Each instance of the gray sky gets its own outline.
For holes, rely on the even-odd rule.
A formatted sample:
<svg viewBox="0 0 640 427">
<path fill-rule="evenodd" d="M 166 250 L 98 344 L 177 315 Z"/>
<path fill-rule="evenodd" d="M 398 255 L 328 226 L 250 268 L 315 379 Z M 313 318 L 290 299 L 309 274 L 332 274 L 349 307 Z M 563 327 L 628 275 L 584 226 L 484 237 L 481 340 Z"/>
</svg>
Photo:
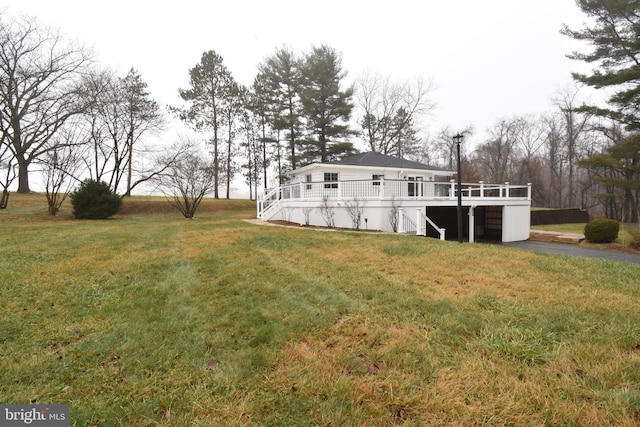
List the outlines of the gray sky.
<svg viewBox="0 0 640 427">
<path fill-rule="evenodd" d="M 435 87 L 431 95 L 437 106 L 426 125 L 432 135 L 446 125 L 455 131 L 473 124 L 477 133 L 468 140 L 470 147 L 483 141 L 486 129 L 502 117 L 552 110 L 551 99 L 558 90 L 573 84 L 569 73 L 586 69 L 585 65 L 565 58 L 568 52 L 588 49 L 558 32 L 564 22 L 577 29 L 587 20 L 572 0 L 396 0 L 388 2 L 341 0 L 305 1 L 274 0 L 196 1 L 162 2 L 112 0 L 103 2 L 80 0 L 0 0 L 0 9 L 9 14 L 25 13 L 38 18 L 39 22 L 59 28 L 65 36 L 93 47 L 101 64 L 116 70 L 122 77 L 133 66 L 148 84 L 154 98 L 164 104 L 180 105 L 177 90 L 188 87 L 188 69 L 196 65 L 204 51 L 215 50 L 223 57 L 226 65 L 240 83 L 250 85 L 257 72 L 257 65 L 284 45 L 298 52 L 308 51 L 312 45 L 326 44 L 343 53 L 343 66 L 349 73 L 346 80 L 351 82 L 366 70 L 388 74 L 399 81 L 419 76 L 432 80 Z"/>
<path fill-rule="evenodd" d="M 516 114 L 541 112 L 551 108 L 550 99 L 559 88 L 571 84 L 570 72 L 583 69 L 585 65 L 566 59 L 565 54 L 582 47 L 558 33 L 562 23 L 578 28 L 586 19 L 572 0 L 440 0 L 373 2 L 342 0 L 307 1 L 264 0 L 150 2 L 138 0 L 98 2 L 82 0 L 0 0 L 0 8 L 11 14 L 22 12 L 38 17 L 39 22 L 57 27 L 66 35 L 94 47 L 102 64 L 115 69 L 123 76 L 131 66 L 136 68 L 148 84 L 155 98 L 164 103 L 178 104 L 177 89 L 188 86 L 188 69 L 197 64 L 203 51 L 214 50 L 223 57 L 227 66 L 239 82 L 250 86 L 256 73 L 256 66 L 279 47 L 288 46 L 299 52 L 310 50 L 311 45 L 328 44 L 343 53 L 343 66 L 349 73 L 347 80 L 353 80 L 365 70 L 378 71 L 400 80 L 419 76 L 433 80 L 436 87 L 432 94 L 437 106 L 428 125 L 433 133 L 447 124 L 459 129 L 471 123 L 477 129 L 476 139 L 481 139 L 483 131 L 501 117 Z"/>
</svg>

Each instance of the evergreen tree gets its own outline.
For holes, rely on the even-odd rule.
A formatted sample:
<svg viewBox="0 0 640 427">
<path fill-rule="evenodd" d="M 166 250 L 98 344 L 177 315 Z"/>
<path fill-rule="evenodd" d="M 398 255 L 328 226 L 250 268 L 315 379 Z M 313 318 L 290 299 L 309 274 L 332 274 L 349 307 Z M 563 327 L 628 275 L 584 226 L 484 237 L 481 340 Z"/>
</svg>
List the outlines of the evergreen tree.
<svg viewBox="0 0 640 427">
<path fill-rule="evenodd" d="M 300 80 L 300 61 L 292 51 L 285 48 L 277 49 L 275 54 L 267 58 L 259 67 L 260 77 L 263 81 L 272 105 L 273 127 L 276 131 L 285 131 L 288 135 L 289 160 L 293 170 L 297 167 L 297 148 L 301 124 L 301 108 L 299 92 Z"/>
<path fill-rule="evenodd" d="M 562 32 L 573 39 L 587 42 L 593 46 L 593 51 L 585 53 L 575 52 L 568 56 L 573 59 L 597 65 L 591 74 L 573 73 L 574 80 L 598 89 L 605 89 L 608 95 L 607 106 L 583 106 L 580 110 L 624 125 L 627 133 L 617 144 L 606 149 L 604 153 L 594 155 L 580 163 L 584 167 L 602 174 L 597 180 L 608 189 L 606 197 L 610 199 L 614 197 L 622 198 L 623 210 L 614 214 L 626 221 L 637 221 L 638 216 L 640 189 L 640 175 L 637 168 L 640 163 L 639 135 L 640 129 L 640 0 L 576 0 L 578 7 L 595 22 L 592 26 L 585 25 L 581 30 L 573 30 L 564 25 Z M 613 189 L 617 189 L 620 194 L 616 196 Z"/>
<path fill-rule="evenodd" d="M 640 0 L 576 0 L 577 5 L 585 14 L 594 19 L 595 23 L 592 27 L 586 26 L 579 30 L 573 30 L 564 25 L 562 33 L 574 39 L 587 42 L 593 46 L 593 51 L 586 53 L 575 52 L 568 56 L 573 59 L 583 61 L 597 66 L 591 74 L 573 73 L 574 79 L 597 89 L 607 89 L 610 94 L 608 101 L 609 107 L 603 108 L 592 106 L 584 107 L 582 111 L 588 111 L 598 116 L 605 117 L 626 125 L 629 131 L 640 131 Z"/>
<path fill-rule="evenodd" d="M 400 158 L 412 158 L 419 150 L 419 145 L 420 141 L 417 136 L 417 132 L 414 126 L 413 119 L 409 113 L 404 107 L 400 107 L 391 121 L 392 136 L 391 141 L 391 149 L 390 154 Z"/>
<path fill-rule="evenodd" d="M 307 164 L 315 161 L 326 162 L 354 152 L 353 144 L 339 140 L 352 134 L 348 124 L 353 108 L 352 98 L 354 89 L 352 85 L 343 91 L 340 86 L 347 73 L 342 69 L 342 56 L 331 47 L 323 45 L 319 47 L 313 47 L 311 52 L 306 57 L 302 70 L 301 98 L 303 110 L 303 115 L 307 121 L 307 128 L 310 134 L 315 135 L 316 139 L 308 141 L 307 150 L 304 156 Z"/>
<path fill-rule="evenodd" d="M 122 120 L 124 121 L 123 126 L 126 133 L 125 140 L 127 179 L 125 196 L 130 196 L 132 188 L 137 184 L 133 182 L 134 149 L 144 133 L 156 131 L 161 129 L 163 124 L 163 117 L 160 111 L 160 108 L 156 101 L 151 98 L 147 83 L 143 81 L 141 76 L 135 69 L 131 68 L 129 72 L 124 78 L 119 81 L 121 94 L 123 98 L 122 106 L 123 108 Z"/>
<path fill-rule="evenodd" d="M 602 185 L 604 192 L 596 194 L 596 198 L 604 201 L 607 216 L 613 218 L 627 222 L 637 223 L 639 218 L 638 213 L 640 209 L 640 135 L 634 134 L 607 148 L 604 153 L 594 155 L 579 162 L 579 165 L 593 171 L 597 176 L 593 179 Z M 621 204 L 616 200 L 621 198 Z"/>
<path fill-rule="evenodd" d="M 213 157 L 213 170 L 215 183 L 214 188 L 214 197 L 219 199 L 219 186 L 222 176 L 226 169 L 220 167 L 223 160 L 221 142 L 222 127 L 225 119 L 223 108 L 231 95 L 234 84 L 234 80 L 231 73 L 223 63 L 223 58 L 214 51 L 208 51 L 203 53 L 201 60 L 196 66 L 189 70 L 191 89 L 179 89 L 179 96 L 190 104 L 186 108 L 171 108 L 183 121 L 191 125 L 198 132 L 213 132 L 210 141 Z"/>
<path fill-rule="evenodd" d="M 272 121 L 273 114 L 269 100 L 269 94 L 266 80 L 264 75 L 258 75 L 254 80 L 249 97 L 249 109 L 255 116 L 259 124 L 260 146 L 260 153 L 263 179 L 263 188 L 268 188 L 268 181 L 267 172 L 269 165 L 267 149 L 269 143 L 277 142 L 268 134 L 269 125 Z"/>
</svg>

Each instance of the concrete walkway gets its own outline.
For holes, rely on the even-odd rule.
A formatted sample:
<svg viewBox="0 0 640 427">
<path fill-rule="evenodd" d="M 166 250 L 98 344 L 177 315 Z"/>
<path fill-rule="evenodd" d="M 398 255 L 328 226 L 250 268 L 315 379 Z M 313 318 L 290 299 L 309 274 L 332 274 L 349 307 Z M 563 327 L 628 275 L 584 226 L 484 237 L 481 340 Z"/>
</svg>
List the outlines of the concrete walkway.
<svg viewBox="0 0 640 427">
<path fill-rule="evenodd" d="M 535 241 L 527 241 L 502 243 L 502 245 L 531 251 L 565 255 L 602 259 L 623 262 L 640 264 L 640 255 L 636 254 L 595 249 L 582 247 L 576 244 L 560 243 L 554 243 Z"/>
<path fill-rule="evenodd" d="M 584 234 L 566 233 L 561 233 L 549 231 L 537 230 L 530 230 L 530 235 L 533 241 L 539 239 L 550 242 L 569 243 L 577 244 L 584 240 L 585 238 Z"/>
</svg>

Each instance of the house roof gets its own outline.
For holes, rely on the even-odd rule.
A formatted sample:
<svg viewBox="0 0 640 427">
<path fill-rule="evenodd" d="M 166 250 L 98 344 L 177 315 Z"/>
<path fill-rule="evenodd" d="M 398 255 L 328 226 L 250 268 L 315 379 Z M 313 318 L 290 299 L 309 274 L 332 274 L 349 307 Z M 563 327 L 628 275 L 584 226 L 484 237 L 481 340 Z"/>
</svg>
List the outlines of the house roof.
<svg viewBox="0 0 640 427">
<path fill-rule="evenodd" d="M 356 166 L 381 167 L 390 168 L 413 169 L 448 172 L 453 172 L 446 169 L 441 168 L 428 165 L 375 152 L 367 152 L 349 156 L 339 161 L 328 163 L 330 164 Z"/>
</svg>

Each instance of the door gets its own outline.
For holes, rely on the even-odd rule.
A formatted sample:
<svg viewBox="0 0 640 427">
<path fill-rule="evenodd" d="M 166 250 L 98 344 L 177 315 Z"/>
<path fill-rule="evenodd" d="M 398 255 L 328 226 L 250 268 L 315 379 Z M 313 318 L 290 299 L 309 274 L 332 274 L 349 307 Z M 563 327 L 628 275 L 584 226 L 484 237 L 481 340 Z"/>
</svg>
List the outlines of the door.
<svg viewBox="0 0 640 427">
<path fill-rule="evenodd" d="M 417 197 L 415 198 L 423 197 L 424 193 L 423 182 L 423 177 L 407 177 L 409 182 L 408 185 L 408 196 L 411 197 Z"/>
</svg>

